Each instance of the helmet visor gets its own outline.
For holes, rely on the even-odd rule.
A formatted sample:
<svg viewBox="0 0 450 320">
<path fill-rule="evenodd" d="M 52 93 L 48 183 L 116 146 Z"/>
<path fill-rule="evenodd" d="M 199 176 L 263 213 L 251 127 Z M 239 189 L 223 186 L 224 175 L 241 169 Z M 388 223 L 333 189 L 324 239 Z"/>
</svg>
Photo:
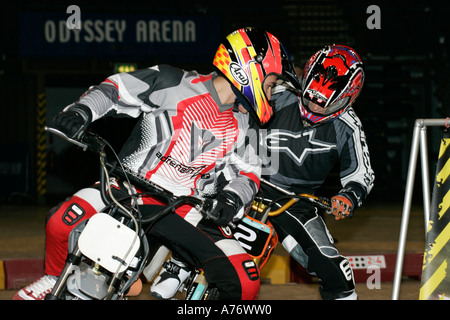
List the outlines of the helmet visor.
<svg viewBox="0 0 450 320">
<path fill-rule="evenodd" d="M 309 98 L 309 95 L 302 95 L 301 99 L 302 103 L 303 106 L 310 112 L 316 115 L 327 116 L 335 113 L 339 111 L 347 106 L 350 100 L 350 97 L 348 96 L 338 100 L 332 104 L 328 106 L 324 107 L 321 104 L 317 103 L 317 100 Z"/>
</svg>

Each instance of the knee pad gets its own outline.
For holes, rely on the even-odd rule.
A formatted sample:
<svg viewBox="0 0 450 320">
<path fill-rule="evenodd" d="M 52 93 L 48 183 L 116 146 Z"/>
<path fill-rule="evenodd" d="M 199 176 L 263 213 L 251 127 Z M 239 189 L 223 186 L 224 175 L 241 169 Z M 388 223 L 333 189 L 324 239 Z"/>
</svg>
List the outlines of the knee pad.
<svg viewBox="0 0 450 320">
<path fill-rule="evenodd" d="M 245 252 L 237 241 L 233 239 L 226 239 L 216 242 L 216 244 L 226 255 L 228 260 L 232 267 L 229 270 L 236 274 L 236 276 L 227 278 L 233 283 L 234 288 L 231 293 L 234 295 L 233 299 L 246 300 L 254 300 L 257 298 L 260 287 L 260 277 L 259 268 L 249 255 Z M 224 270 L 223 267 L 221 273 Z"/>
<path fill-rule="evenodd" d="M 260 278 L 259 269 L 254 261 L 247 254 L 243 254 L 230 257 L 230 260 L 235 268 L 238 274 L 241 290 L 241 296 L 236 298 L 242 300 L 256 300 L 259 292 L 260 286 Z"/>
<path fill-rule="evenodd" d="M 50 210 L 46 224 L 45 232 L 46 236 L 45 245 L 45 272 L 52 275 L 58 275 L 62 269 L 67 255 L 68 247 L 68 241 L 70 233 L 75 226 L 80 222 L 91 217 L 93 215 L 99 211 L 85 200 L 75 195 L 74 196 L 61 204 Z"/>
<path fill-rule="evenodd" d="M 47 215 L 46 222 L 46 227 L 47 235 L 56 233 L 59 234 L 68 234 L 77 223 L 90 217 L 99 211 L 103 206 L 94 204 L 78 196 L 77 193 L 66 201 L 51 209 Z M 98 191 L 94 189 L 94 191 Z"/>
</svg>

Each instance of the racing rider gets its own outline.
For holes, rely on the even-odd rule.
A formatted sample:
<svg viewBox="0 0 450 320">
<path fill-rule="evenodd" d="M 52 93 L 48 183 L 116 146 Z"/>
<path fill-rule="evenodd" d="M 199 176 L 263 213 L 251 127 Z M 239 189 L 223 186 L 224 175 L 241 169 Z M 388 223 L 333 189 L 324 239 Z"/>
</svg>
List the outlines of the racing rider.
<svg viewBox="0 0 450 320">
<path fill-rule="evenodd" d="M 178 211 L 159 220 L 150 231 L 150 237 L 154 237 L 188 261 L 203 269 L 208 282 L 213 283 L 219 288 L 219 299 L 255 299 L 259 289 L 259 272 L 250 257 L 232 237 L 221 231 L 221 227 L 233 220 L 242 217 L 259 187 L 261 163 L 251 145 L 239 148 L 246 141 L 249 115 L 244 113 L 248 111 L 255 116 L 258 123 L 265 124 L 274 112 L 269 103 L 271 90 L 264 91 L 264 81 L 269 74 L 291 77 L 294 73 L 289 58 L 277 38 L 265 31 L 252 28 L 243 28 L 232 33 L 220 45 L 214 60 L 214 65 L 220 71 L 204 75 L 193 71 L 186 71 L 167 65 L 158 65 L 133 72 L 112 75 L 99 85 L 91 87 L 75 102 L 67 107 L 54 118 L 53 126 L 77 140 L 91 123 L 107 116 L 125 116 L 138 118 L 137 124 L 120 152 L 119 157 L 127 170 L 135 175 L 164 187 L 176 195 L 191 195 L 212 199 L 213 206 L 207 213 L 206 218 L 192 206 L 183 206 Z M 44 298 L 54 285 L 57 277 L 63 268 L 68 248 L 68 235 L 76 224 L 102 210 L 104 206 L 96 185 L 79 191 L 52 209 L 46 218 L 45 275 L 34 283 L 22 289 L 15 295 L 14 299 L 40 300 Z M 144 216 L 150 214 L 161 203 L 155 199 L 141 196 L 137 199 Z M 114 182 L 113 193 L 138 193 L 142 191 L 119 179 Z"/>
<path fill-rule="evenodd" d="M 339 167 L 342 189 L 332 197 L 332 213 L 336 219 L 351 218 L 356 208 L 360 207 L 373 186 L 374 178 L 366 137 L 360 120 L 352 107 L 362 88 L 364 80 L 363 62 L 353 48 L 342 45 L 333 45 L 325 47 L 314 54 L 305 65 L 300 81 L 301 94 L 293 93 L 279 86 L 274 89 L 279 93 L 273 92 L 272 99 L 275 103 L 275 115 L 267 128 L 267 132 L 262 143 L 271 157 L 263 158 L 263 178 L 274 185 L 294 194 L 307 193 L 313 194 L 323 183 L 337 163 Z M 353 272 L 347 259 L 338 252 L 332 238 L 316 208 L 302 201 L 295 204 L 282 214 L 270 219 L 283 245 L 295 260 L 305 267 L 308 272 L 318 276 L 320 283 L 319 289 L 323 299 L 357 299 L 354 285 Z M 273 200 L 286 194 L 262 183 L 261 190 L 263 196 Z"/>
</svg>

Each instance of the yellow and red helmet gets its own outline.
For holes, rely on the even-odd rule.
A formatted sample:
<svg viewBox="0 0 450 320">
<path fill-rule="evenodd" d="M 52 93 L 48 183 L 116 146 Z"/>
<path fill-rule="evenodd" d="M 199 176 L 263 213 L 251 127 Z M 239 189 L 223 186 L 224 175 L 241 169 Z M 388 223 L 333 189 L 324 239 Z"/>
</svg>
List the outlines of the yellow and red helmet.
<svg viewBox="0 0 450 320">
<path fill-rule="evenodd" d="M 274 36 L 266 31 L 255 28 L 248 27 L 237 30 L 228 35 L 225 40 L 221 43 L 215 55 L 213 64 L 226 79 L 231 83 L 231 87 L 235 93 L 239 102 L 252 114 L 261 126 L 267 123 L 273 115 L 274 111 L 263 89 L 263 84 L 268 75 L 274 74 L 279 78 L 290 83 L 293 86 L 299 88 L 298 80 L 295 75 L 293 64 L 287 52 L 281 42 Z"/>
</svg>

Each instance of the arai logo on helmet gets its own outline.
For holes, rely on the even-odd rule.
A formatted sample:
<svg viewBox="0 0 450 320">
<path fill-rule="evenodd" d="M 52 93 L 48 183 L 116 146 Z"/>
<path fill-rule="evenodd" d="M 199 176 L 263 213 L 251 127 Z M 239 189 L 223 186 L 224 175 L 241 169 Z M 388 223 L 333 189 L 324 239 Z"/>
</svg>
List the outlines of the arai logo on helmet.
<svg viewBox="0 0 450 320">
<path fill-rule="evenodd" d="M 246 86 L 249 84 L 249 80 L 247 75 L 240 65 L 234 62 L 231 62 L 229 66 L 230 72 L 234 79 L 240 84 L 244 86 Z"/>
</svg>

